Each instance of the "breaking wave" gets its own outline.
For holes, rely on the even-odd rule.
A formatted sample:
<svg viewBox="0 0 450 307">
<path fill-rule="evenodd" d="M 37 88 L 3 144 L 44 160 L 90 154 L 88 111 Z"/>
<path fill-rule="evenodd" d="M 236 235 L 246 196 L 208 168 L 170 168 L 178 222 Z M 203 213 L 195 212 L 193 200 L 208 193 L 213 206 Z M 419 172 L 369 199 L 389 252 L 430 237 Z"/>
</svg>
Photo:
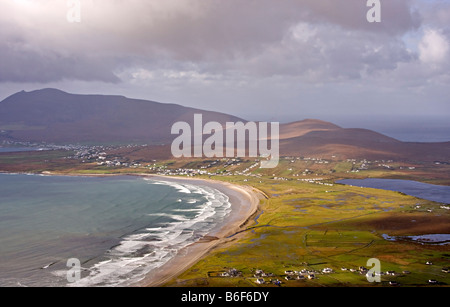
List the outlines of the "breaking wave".
<svg viewBox="0 0 450 307">
<path fill-rule="evenodd" d="M 151 271 L 162 266 L 175 256 L 183 248 L 193 243 L 210 232 L 226 218 L 231 211 L 231 205 L 228 196 L 215 189 L 209 187 L 168 181 L 149 179 L 144 179 L 151 185 L 163 185 L 170 186 L 183 195 L 178 194 L 178 206 L 169 212 L 159 213 L 148 213 L 148 215 L 157 218 L 157 223 L 134 233 L 124 236 L 118 245 L 113 247 L 96 263 L 87 268 L 82 268 L 86 276 L 70 286 L 125 286 L 139 282 Z"/>
</svg>

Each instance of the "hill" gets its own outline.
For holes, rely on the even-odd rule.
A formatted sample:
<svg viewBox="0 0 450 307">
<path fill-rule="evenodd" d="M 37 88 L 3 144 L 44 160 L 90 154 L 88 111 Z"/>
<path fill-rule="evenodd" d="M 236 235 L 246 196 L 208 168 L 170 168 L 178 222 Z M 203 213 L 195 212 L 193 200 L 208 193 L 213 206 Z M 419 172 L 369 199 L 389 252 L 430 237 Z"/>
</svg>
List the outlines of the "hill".
<svg viewBox="0 0 450 307">
<path fill-rule="evenodd" d="M 333 156 L 344 159 L 349 158 L 388 159 L 404 160 L 427 161 L 449 161 L 450 157 L 450 142 L 438 143 L 429 143 L 403 142 L 371 130 L 354 128 L 348 129 L 322 123 L 314 127 L 310 127 L 302 132 L 300 130 L 295 137 L 282 137 L 287 135 L 281 133 L 280 142 L 280 147 L 281 155 L 288 156 L 305 156 L 328 157 Z M 287 128 L 284 127 L 280 130 L 289 130 L 300 125 L 299 123 L 286 124 Z"/>
<path fill-rule="evenodd" d="M 304 120 L 290 123 L 286 124 L 282 124 L 280 127 L 280 139 L 289 139 L 302 136 L 310 132 L 317 131 L 329 131 L 338 130 L 342 128 L 334 124 L 328 122 L 315 119 L 306 119 Z"/>
<path fill-rule="evenodd" d="M 6 139 L 16 141 L 59 143 L 158 143 L 170 142 L 173 138 L 169 131 L 172 124 L 178 121 L 192 122 L 195 113 L 202 113 L 205 122 L 214 120 L 219 122 L 234 121 L 241 121 L 237 117 L 216 112 L 212 112 L 185 107 L 174 104 L 164 104 L 152 101 L 132 99 L 121 96 L 95 95 L 81 95 L 71 94 L 55 89 L 44 89 L 30 92 L 23 91 L 15 94 L 0 102 L 0 139 Z"/>
</svg>

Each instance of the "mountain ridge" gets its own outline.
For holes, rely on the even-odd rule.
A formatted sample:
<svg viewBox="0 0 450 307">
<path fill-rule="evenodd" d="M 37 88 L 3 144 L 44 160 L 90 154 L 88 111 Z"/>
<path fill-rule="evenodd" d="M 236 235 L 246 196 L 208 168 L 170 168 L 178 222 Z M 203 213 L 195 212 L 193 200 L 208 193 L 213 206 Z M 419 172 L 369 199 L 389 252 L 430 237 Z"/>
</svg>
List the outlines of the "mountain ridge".
<svg viewBox="0 0 450 307">
<path fill-rule="evenodd" d="M 138 143 L 156 145 L 170 144 L 175 137 L 169 133 L 174 122 L 183 121 L 193 125 L 194 114 L 203 114 L 203 123 L 214 121 L 224 124 L 227 122 L 248 121 L 229 114 L 186 107 L 178 104 L 161 103 L 149 100 L 133 99 L 117 95 L 83 95 L 67 93 L 58 89 L 49 88 L 27 92 L 23 91 L 13 94 L 0 102 L 0 140 L 58 143 L 101 143 L 110 143 L 123 144 Z M 403 142 L 372 130 L 360 128 L 343 128 L 335 124 L 317 119 L 306 119 L 280 125 L 280 154 L 287 156 L 339 156 L 343 158 L 370 158 L 383 159 L 448 160 L 450 156 L 450 142 L 438 143 Z M 161 146 L 157 151 L 161 154 Z"/>
<path fill-rule="evenodd" d="M 219 120 L 224 121 L 240 121 L 238 117 L 218 112 L 206 111 L 174 104 L 165 104 L 149 100 L 131 99 L 124 96 L 108 95 L 87 95 L 71 94 L 55 89 L 45 89 L 29 92 L 19 92 L 8 97 L 0 103 L 0 130 L 6 131 L 3 136 L 15 141 L 67 143 L 98 142 L 117 142 L 127 143 L 131 142 L 158 143 L 171 141 L 170 126 L 177 121 L 192 122 L 194 113 L 203 113 L 205 121 Z"/>
</svg>

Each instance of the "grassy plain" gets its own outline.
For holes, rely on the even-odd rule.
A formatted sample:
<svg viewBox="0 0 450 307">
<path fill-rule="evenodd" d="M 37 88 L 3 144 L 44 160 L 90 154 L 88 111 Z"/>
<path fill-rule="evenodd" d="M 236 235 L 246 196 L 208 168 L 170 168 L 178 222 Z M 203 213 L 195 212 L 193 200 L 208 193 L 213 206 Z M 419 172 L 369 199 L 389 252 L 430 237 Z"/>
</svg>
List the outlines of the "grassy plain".
<svg viewBox="0 0 450 307">
<path fill-rule="evenodd" d="M 450 266 L 450 251 L 448 246 L 432 245 L 423 245 L 406 241 L 388 241 L 383 238 L 382 234 L 397 235 L 417 235 L 423 232 L 423 228 L 415 229 L 415 223 L 421 219 L 434 220 L 437 225 L 431 229 L 432 233 L 449 233 L 449 214 L 435 203 L 414 198 L 394 192 L 338 185 L 329 186 L 295 181 L 279 182 L 259 178 L 244 182 L 259 189 L 269 196 L 269 199 L 261 203 L 260 214 L 254 219 L 245 232 L 230 240 L 229 244 L 216 250 L 169 284 L 167 286 L 256 286 L 255 271 L 260 270 L 274 275 L 264 279 L 269 286 L 271 280 L 277 279 L 283 282 L 280 286 L 383 286 L 394 280 L 403 286 L 417 286 L 428 285 L 429 280 L 437 280 L 441 285 L 450 284 L 449 274 L 442 272 L 442 268 Z M 395 271 L 395 275 L 382 275 L 380 283 L 369 283 L 365 275 L 359 273 L 359 266 L 367 267 L 367 261 L 371 258 L 379 258 L 382 272 Z M 286 271 L 299 271 L 303 270 L 316 271 L 314 279 L 286 280 Z M 232 267 L 243 273 L 241 277 L 222 277 L 220 273 L 228 271 Z M 389 221 L 392 216 L 407 216 L 400 226 L 397 220 Z M 228 181 L 242 185 L 243 178 L 234 177 Z M 333 273 L 319 273 L 325 268 L 333 268 Z M 420 203 L 420 209 L 414 209 Z M 427 261 L 434 263 L 427 265 Z"/>
</svg>

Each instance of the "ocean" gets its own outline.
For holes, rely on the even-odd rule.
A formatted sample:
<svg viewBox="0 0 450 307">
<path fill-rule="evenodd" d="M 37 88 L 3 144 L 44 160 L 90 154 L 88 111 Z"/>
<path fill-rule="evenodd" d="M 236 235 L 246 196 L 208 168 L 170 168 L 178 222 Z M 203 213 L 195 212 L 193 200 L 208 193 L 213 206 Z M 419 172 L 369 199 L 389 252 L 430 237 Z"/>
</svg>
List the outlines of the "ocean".
<svg viewBox="0 0 450 307">
<path fill-rule="evenodd" d="M 134 284 L 154 269 L 161 266 L 176 255 L 179 250 L 214 230 L 231 213 L 231 205 L 228 196 L 210 187 L 182 182 L 132 176 L 96 177 L 49 176 L 16 174 L 0 174 L 0 286 L 58 286 L 125 286 Z M 72 267 L 67 265 L 69 259 L 78 259 L 81 265 L 81 278 L 74 281 L 67 278 Z"/>
</svg>

